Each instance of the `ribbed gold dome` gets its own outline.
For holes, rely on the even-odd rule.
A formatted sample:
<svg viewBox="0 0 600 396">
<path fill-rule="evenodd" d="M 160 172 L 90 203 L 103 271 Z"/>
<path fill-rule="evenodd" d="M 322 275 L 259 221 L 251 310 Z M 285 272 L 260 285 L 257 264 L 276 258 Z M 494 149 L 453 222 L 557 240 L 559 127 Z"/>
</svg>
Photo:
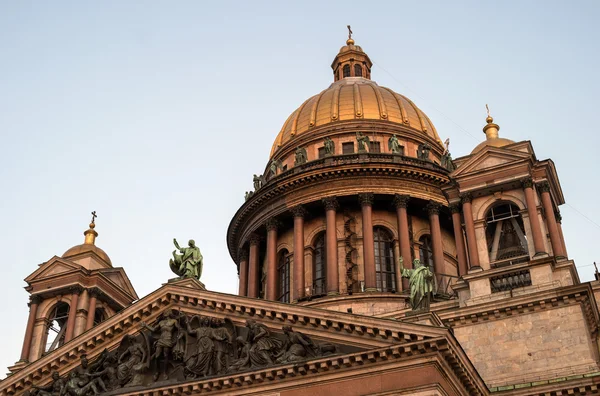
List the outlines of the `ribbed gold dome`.
<svg viewBox="0 0 600 396">
<path fill-rule="evenodd" d="M 295 138 L 309 132 L 313 129 L 324 125 L 357 120 L 371 120 L 401 124 L 433 138 L 442 145 L 441 141 L 434 126 L 426 115 L 409 99 L 395 92 L 388 88 L 382 87 L 373 81 L 362 77 L 348 77 L 335 82 L 327 89 L 305 101 L 299 108 L 290 115 L 276 138 L 271 151 L 271 158 L 275 153 L 277 149 Z"/>
<path fill-rule="evenodd" d="M 84 253 L 89 252 L 93 252 L 97 254 L 102 260 L 111 265 L 113 265 L 109 257 L 105 252 L 105 251 L 98 247 L 92 244 L 82 244 L 73 247 L 67 250 L 62 256 L 62 258 L 71 258 Z"/>
</svg>

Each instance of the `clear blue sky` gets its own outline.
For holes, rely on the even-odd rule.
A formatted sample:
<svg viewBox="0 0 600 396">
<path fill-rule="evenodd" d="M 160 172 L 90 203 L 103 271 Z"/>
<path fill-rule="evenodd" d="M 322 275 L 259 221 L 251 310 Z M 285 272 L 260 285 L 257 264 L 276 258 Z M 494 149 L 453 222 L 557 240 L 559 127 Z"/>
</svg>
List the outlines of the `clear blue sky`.
<svg viewBox="0 0 600 396">
<path fill-rule="evenodd" d="M 296 2 L 104 1 L 0 2 L 0 250 L 3 259 L 0 287 L 5 325 L 0 343 L 0 368 L 18 361 L 28 311 L 23 279 L 43 262 L 82 242 L 91 209 L 97 211 L 98 244 L 110 255 L 114 265 L 124 267 L 141 297 L 172 277 L 167 265 L 174 236 L 181 241 L 195 238 L 205 258 L 204 282 L 210 290 L 236 293 L 237 274 L 226 248 L 225 236 L 228 223 L 252 185 L 252 174 L 263 171 L 273 140 L 289 114 L 306 99 L 332 83 L 331 61 L 346 39 L 346 24 L 352 24 L 355 38 L 375 63 L 372 79 L 413 99 L 431 118 L 443 140 L 449 136 L 454 157 L 468 154 L 484 137 L 485 106 L 488 102 L 503 137 L 532 141 L 539 159 L 554 159 L 568 205 L 561 207 L 568 251 L 578 264 L 582 280 L 592 279 L 600 228 L 573 209 L 600 225 L 597 107 L 600 85 L 598 53 L 600 2 L 528 1 L 390 1 Z"/>
</svg>

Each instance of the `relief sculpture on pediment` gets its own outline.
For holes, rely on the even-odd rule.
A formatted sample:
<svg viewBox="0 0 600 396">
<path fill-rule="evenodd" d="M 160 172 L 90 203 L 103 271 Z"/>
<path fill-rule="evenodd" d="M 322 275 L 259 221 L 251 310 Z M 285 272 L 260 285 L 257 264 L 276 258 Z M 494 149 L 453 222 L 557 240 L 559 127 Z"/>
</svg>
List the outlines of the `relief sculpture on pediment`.
<svg viewBox="0 0 600 396">
<path fill-rule="evenodd" d="M 79 365 L 63 378 L 53 372 L 53 382 L 44 386 L 35 386 L 28 392 L 29 396 L 83 396 L 103 394 L 116 394 L 142 387 L 146 388 L 176 382 L 205 378 L 308 360 L 333 354 L 355 352 L 355 347 L 340 346 L 325 342 L 317 342 L 307 335 L 289 326 L 283 326 L 281 332 L 274 332 L 262 323 L 249 319 L 244 326 L 235 325 L 231 320 L 198 315 L 190 315 L 171 309 L 163 313 L 152 323 L 141 323 L 141 331 L 134 335 L 125 335 L 117 348 L 111 351 L 105 350 L 91 364 L 83 354 Z"/>
</svg>

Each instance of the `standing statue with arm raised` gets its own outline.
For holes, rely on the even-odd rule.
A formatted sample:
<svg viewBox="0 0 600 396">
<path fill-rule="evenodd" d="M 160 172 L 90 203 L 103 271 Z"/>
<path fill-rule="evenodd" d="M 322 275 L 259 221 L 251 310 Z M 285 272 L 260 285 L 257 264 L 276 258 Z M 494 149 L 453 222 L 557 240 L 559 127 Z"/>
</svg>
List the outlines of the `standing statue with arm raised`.
<svg viewBox="0 0 600 396">
<path fill-rule="evenodd" d="M 410 293 L 410 303 L 413 311 L 417 310 L 421 310 L 425 311 L 429 309 L 431 298 L 434 292 L 433 281 L 434 276 L 430 269 L 426 266 L 422 265 L 419 259 L 415 259 L 413 262 L 413 269 L 405 269 L 403 265 L 403 257 L 399 258 L 400 269 L 402 277 L 409 279 Z"/>
<path fill-rule="evenodd" d="M 199 280 L 201 276 L 203 267 L 203 258 L 199 248 L 195 245 L 195 241 L 191 239 L 189 240 L 187 248 L 181 248 L 175 238 L 173 240 L 174 244 L 177 249 L 172 253 L 174 258 L 169 260 L 170 268 L 174 273 L 183 278 L 194 278 Z M 181 255 L 176 254 L 178 249 Z"/>
</svg>

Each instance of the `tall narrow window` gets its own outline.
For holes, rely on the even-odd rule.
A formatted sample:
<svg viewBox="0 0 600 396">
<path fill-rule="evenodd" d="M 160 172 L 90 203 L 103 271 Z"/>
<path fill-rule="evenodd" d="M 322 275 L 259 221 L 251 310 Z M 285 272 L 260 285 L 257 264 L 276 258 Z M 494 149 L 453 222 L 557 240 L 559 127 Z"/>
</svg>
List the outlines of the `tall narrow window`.
<svg viewBox="0 0 600 396">
<path fill-rule="evenodd" d="M 506 260 L 524 256 L 528 256 L 527 241 L 525 236 L 523 222 L 518 207 L 509 203 L 504 203 L 495 206 L 489 210 L 486 216 L 486 236 L 490 261 L 491 262 Z"/>
<path fill-rule="evenodd" d="M 381 151 L 381 149 L 380 142 L 376 141 L 370 141 L 369 144 L 369 148 L 371 153 L 380 153 Z"/>
<path fill-rule="evenodd" d="M 314 249 L 313 272 L 313 295 L 320 295 L 326 293 L 326 256 L 325 233 L 321 233 L 315 240 Z"/>
<path fill-rule="evenodd" d="M 70 308 L 69 304 L 60 301 L 52 310 L 49 317 L 47 334 L 45 349 L 45 352 L 50 352 L 64 344 L 67 324 Z"/>
<path fill-rule="evenodd" d="M 362 68 L 360 64 L 355 64 L 354 67 L 354 71 L 355 77 L 362 77 Z"/>
<path fill-rule="evenodd" d="M 290 302 L 290 256 L 285 249 L 280 252 L 279 257 L 278 268 L 279 290 L 278 300 L 282 302 Z"/>
<path fill-rule="evenodd" d="M 392 237 L 388 231 L 381 227 L 374 227 L 374 244 L 375 254 L 376 276 L 377 287 L 378 291 L 389 292 L 396 291 L 396 274 L 393 250 Z"/>
<path fill-rule="evenodd" d="M 343 66 L 343 77 L 350 77 L 351 73 L 351 69 L 349 64 L 347 64 Z"/>
<path fill-rule="evenodd" d="M 433 256 L 431 238 L 429 235 L 423 235 L 419 240 L 420 244 L 419 253 L 419 258 L 422 264 L 429 267 L 431 269 L 433 269 Z"/>
<path fill-rule="evenodd" d="M 342 143 L 342 153 L 345 154 L 353 154 L 354 152 L 354 142 L 345 142 L 347 143 Z"/>
</svg>

